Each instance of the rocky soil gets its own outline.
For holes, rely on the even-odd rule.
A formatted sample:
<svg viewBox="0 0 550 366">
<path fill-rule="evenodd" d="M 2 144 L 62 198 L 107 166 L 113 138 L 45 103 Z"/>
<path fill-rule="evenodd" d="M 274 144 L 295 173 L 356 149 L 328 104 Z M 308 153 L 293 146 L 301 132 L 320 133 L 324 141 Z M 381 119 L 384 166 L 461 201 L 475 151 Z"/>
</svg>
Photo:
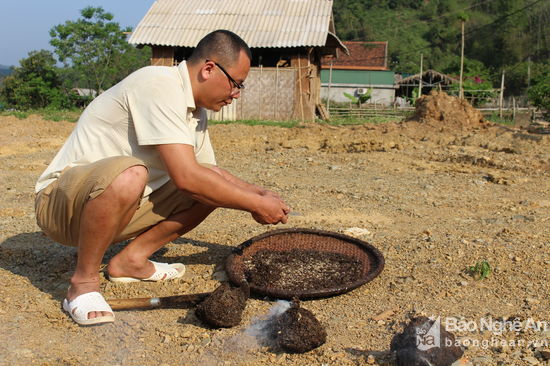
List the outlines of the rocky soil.
<svg viewBox="0 0 550 366">
<path fill-rule="evenodd" d="M 60 308 L 75 261 L 75 249 L 64 247 L 43 236 L 35 223 L 33 212 L 33 185 L 75 124 L 45 121 L 35 115 L 23 120 L 0 116 L 0 191 L 3 195 L 0 207 L 0 365 L 9 365 L 323 365 L 394 365 L 395 358 L 390 351 L 391 340 L 414 315 L 438 316 L 466 347 L 462 365 L 550 365 L 549 258 L 550 254 L 550 136 L 471 119 L 472 111 L 449 100 L 425 102 L 427 113 L 409 122 L 341 127 L 309 124 L 290 129 L 263 126 L 217 125 L 210 127 L 219 165 L 241 177 L 279 192 L 294 209 L 286 227 L 302 227 L 339 232 L 359 237 L 380 249 L 387 260 L 383 273 L 373 281 L 349 293 L 330 298 L 302 302 L 301 306 L 313 312 L 327 330 L 327 343 L 306 354 L 274 353 L 256 340 L 250 326 L 266 315 L 275 303 L 273 299 L 251 298 L 245 310 L 240 327 L 212 330 L 198 321 L 192 308 L 116 312 L 116 323 L 97 327 L 78 327 Z M 211 291 L 226 279 L 222 266 L 231 249 L 247 239 L 277 227 L 259 226 L 247 213 L 223 209 L 215 212 L 201 225 L 154 255 L 154 260 L 186 263 L 190 275 L 169 283 L 113 284 L 102 278 L 102 290 L 107 298 L 151 297 Z M 467 269 L 484 260 L 492 266 L 492 273 L 484 280 L 476 280 Z M 103 264 L 123 246 L 124 242 L 111 246 Z M 500 332 L 488 327 L 486 322 L 508 326 Z"/>
</svg>

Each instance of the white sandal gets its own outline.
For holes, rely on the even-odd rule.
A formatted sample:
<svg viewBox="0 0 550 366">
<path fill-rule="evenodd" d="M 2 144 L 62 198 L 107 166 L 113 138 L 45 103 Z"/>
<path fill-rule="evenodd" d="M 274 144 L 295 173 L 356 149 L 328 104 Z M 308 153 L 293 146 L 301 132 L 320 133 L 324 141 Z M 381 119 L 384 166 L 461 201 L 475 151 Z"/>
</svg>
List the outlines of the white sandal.
<svg viewBox="0 0 550 366">
<path fill-rule="evenodd" d="M 184 264 L 180 263 L 175 263 L 169 264 L 150 261 L 154 265 L 155 271 L 150 277 L 144 279 L 140 279 L 131 277 L 115 277 L 109 276 L 109 280 L 113 282 L 125 283 L 145 281 L 162 281 L 180 278 L 185 274 L 186 269 Z"/>
<path fill-rule="evenodd" d="M 92 325 L 113 322 L 115 321 L 113 311 L 104 298 L 99 292 L 90 292 L 78 296 L 74 299 L 70 301 L 64 298 L 63 305 L 63 309 L 71 316 L 74 321 L 80 325 Z M 110 315 L 92 318 L 88 318 L 89 312 L 109 312 L 112 314 Z"/>
</svg>

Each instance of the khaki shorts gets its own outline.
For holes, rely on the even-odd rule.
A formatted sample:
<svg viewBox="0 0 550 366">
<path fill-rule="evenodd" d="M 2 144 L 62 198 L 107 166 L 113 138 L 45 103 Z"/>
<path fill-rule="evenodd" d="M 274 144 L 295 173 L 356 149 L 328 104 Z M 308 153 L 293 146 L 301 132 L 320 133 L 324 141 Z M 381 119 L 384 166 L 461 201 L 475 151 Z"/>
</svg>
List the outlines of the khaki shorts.
<svg viewBox="0 0 550 366">
<path fill-rule="evenodd" d="M 82 211 L 87 201 L 98 197 L 111 183 L 115 178 L 125 170 L 133 166 L 139 165 L 146 166 L 141 160 L 131 157 L 110 157 L 87 165 L 73 167 L 63 171 L 59 178 L 38 193 L 35 202 L 35 207 L 37 223 L 47 236 L 59 243 L 71 246 L 78 246 L 79 231 Z M 189 209 L 196 202 L 189 196 L 180 190 L 170 181 L 143 200 L 127 226 L 115 239 L 114 242 L 125 240 L 136 236 L 176 213 Z"/>
</svg>

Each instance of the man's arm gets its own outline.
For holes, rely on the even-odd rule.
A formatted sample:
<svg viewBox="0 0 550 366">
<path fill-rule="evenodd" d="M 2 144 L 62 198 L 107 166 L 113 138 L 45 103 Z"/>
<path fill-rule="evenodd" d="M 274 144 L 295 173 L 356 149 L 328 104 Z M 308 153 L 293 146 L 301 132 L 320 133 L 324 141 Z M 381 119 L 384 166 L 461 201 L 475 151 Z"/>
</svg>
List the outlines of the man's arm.
<svg viewBox="0 0 550 366">
<path fill-rule="evenodd" d="M 219 167 L 215 167 L 214 170 L 219 172 L 225 179 L 234 184 L 240 187 L 257 193 L 261 195 L 265 195 L 269 191 L 264 188 L 251 183 L 245 181 L 234 175 L 228 171 L 224 169 Z"/>
<path fill-rule="evenodd" d="M 219 207 L 233 208 L 250 212 L 257 221 L 264 224 L 286 223 L 287 215 L 290 210 L 287 204 L 276 195 L 262 194 L 260 187 L 244 182 L 223 169 L 219 169 L 220 173 L 202 166 L 196 161 L 193 146 L 182 144 L 166 144 L 164 145 L 157 145 L 157 149 L 173 181 L 178 188 L 190 194 L 195 199 L 206 204 Z"/>
</svg>

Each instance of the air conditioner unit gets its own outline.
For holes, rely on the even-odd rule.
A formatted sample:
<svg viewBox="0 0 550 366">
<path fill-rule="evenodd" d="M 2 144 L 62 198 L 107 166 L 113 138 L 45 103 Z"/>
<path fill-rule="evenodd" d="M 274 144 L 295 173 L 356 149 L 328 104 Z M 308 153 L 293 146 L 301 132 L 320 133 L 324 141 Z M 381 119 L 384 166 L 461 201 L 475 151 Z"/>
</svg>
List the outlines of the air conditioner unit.
<svg viewBox="0 0 550 366">
<path fill-rule="evenodd" d="M 368 88 L 357 88 L 357 94 L 360 95 L 366 94 L 368 92 Z"/>
</svg>

